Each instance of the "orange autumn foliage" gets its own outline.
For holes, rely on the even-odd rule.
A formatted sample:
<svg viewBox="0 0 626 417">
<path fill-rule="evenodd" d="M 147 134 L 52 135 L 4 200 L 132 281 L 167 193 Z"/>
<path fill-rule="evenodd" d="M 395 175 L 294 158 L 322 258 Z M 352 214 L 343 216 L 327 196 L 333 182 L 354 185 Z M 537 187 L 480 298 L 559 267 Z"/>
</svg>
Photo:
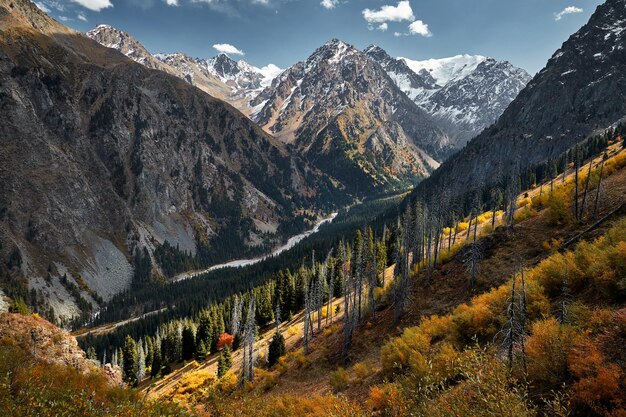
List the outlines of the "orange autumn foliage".
<svg viewBox="0 0 626 417">
<path fill-rule="evenodd" d="M 620 392 L 620 386 L 619 382 L 622 375 L 620 368 L 616 365 L 611 363 L 607 363 L 604 356 L 596 344 L 589 340 L 584 340 L 572 349 L 568 357 L 569 368 L 574 376 L 580 379 L 572 385 L 572 397 L 574 401 L 582 403 L 593 409 L 600 409 L 606 406 L 619 402 Z"/>
<path fill-rule="evenodd" d="M 231 335 L 227 333 L 222 333 L 219 337 L 217 343 L 217 349 L 220 350 L 227 346 L 231 347 L 234 341 L 234 336 Z"/>
</svg>

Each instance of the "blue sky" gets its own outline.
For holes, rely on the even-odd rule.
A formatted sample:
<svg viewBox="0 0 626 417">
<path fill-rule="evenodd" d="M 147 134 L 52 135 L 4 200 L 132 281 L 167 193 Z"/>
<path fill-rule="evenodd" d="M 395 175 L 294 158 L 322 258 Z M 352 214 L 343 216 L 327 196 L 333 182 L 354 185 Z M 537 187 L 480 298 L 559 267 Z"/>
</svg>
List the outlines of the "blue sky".
<svg viewBox="0 0 626 417">
<path fill-rule="evenodd" d="M 244 53 L 243 59 L 258 67 L 272 63 L 284 68 L 304 58 L 330 38 L 338 38 L 361 48 L 374 44 L 381 46 L 394 56 L 403 56 L 413 59 L 439 58 L 464 53 L 485 55 L 510 61 L 534 74 L 543 67 L 548 58 L 566 39 L 586 22 L 601 0 L 401 0 L 214 0 L 37 0 L 38 5 L 55 18 L 80 31 L 86 31 L 102 23 L 109 24 L 132 34 L 152 52 L 184 52 L 195 57 L 209 57 L 218 53 L 212 45 L 229 44 Z M 237 59 L 242 55 L 230 54 Z"/>
</svg>

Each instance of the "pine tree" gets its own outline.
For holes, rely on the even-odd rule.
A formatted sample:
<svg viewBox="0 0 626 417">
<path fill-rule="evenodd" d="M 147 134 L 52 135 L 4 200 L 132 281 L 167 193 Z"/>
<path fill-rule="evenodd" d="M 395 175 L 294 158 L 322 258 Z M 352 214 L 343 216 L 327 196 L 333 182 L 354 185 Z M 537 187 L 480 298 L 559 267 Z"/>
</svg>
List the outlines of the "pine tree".
<svg viewBox="0 0 626 417">
<path fill-rule="evenodd" d="M 384 240 L 377 242 L 376 255 L 376 262 L 377 284 L 380 287 L 384 287 L 385 283 L 385 278 L 384 274 L 387 266 L 387 251 Z"/>
<path fill-rule="evenodd" d="M 196 335 L 196 344 L 204 343 L 205 348 L 209 348 L 211 344 L 212 334 L 212 325 L 210 317 L 207 311 L 203 311 L 200 315 Z M 237 298 L 235 295 L 235 301 Z"/>
<path fill-rule="evenodd" d="M 196 352 L 196 344 L 195 331 L 192 324 L 190 322 L 184 326 L 182 333 L 182 359 L 186 361 L 191 360 L 195 356 Z"/>
<path fill-rule="evenodd" d="M 145 340 L 145 348 L 144 348 L 146 355 L 146 367 L 151 367 L 152 363 L 154 352 L 153 338 L 148 336 Z"/>
<path fill-rule="evenodd" d="M 226 346 L 220 351 L 220 356 L 218 362 L 218 377 L 223 377 L 231 368 L 233 363 L 230 346 Z"/>
<path fill-rule="evenodd" d="M 129 384 L 136 387 L 137 381 L 137 372 L 136 374 L 138 360 L 137 355 L 137 344 L 131 336 L 126 336 L 125 343 L 123 349 L 123 360 L 124 380 Z"/>
<path fill-rule="evenodd" d="M 285 342 L 283 335 L 278 331 L 276 331 L 269 346 L 268 359 L 268 363 L 270 367 L 276 364 L 281 356 L 282 356 L 286 353 L 286 349 Z"/>
<path fill-rule="evenodd" d="M 151 367 L 151 373 L 150 373 L 153 378 L 156 378 L 159 374 L 161 370 L 162 364 L 162 358 L 160 346 L 160 339 L 157 337 L 155 344 L 155 348 L 153 353 L 153 357 Z"/>
<path fill-rule="evenodd" d="M 355 303 L 356 296 L 354 286 L 355 281 L 348 267 L 349 257 L 346 245 L 342 243 L 340 249 L 340 264 L 343 270 L 344 284 L 344 335 L 342 349 L 342 356 L 345 363 L 348 359 L 349 352 L 352 344 L 352 339 L 356 320 Z"/>
<path fill-rule="evenodd" d="M 343 267 L 341 263 L 341 259 L 337 258 L 335 261 L 334 270 L 335 276 L 333 281 L 334 283 L 332 291 L 334 296 L 338 298 L 344 296 L 344 278 Z"/>
</svg>

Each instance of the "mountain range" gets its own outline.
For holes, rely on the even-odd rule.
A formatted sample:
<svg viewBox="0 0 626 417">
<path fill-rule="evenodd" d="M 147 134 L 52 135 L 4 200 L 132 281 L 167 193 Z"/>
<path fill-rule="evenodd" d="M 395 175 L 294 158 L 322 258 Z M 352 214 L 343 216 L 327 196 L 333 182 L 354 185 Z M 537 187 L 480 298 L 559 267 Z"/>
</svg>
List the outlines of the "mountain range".
<svg viewBox="0 0 626 417">
<path fill-rule="evenodd" d="M 137 277 L 139 253 L 154 259 L 153 251 L 167 241 L 176 254 L 191 256 L 207 264 L 230 259 L 239 254 L 265 252 L 307 225 L 305 219 L 349 202 L 322 173 L 225 102 L 215 98 L 166 71 L 148 68 L 54 21 L 29 2 L 0 2 L 0 12 L 0 237 L 2 258 L 15 260 L 11 274 L 27 278 L 28 288 L 51 305 L 59 316 L 76 316 L 79 302 L 93 305 L 129 288 Z M 146 58 L 145 63 L 160 64 Z"/>
<path fill-rule="evenodd" d="M 240 256 L 265 252 L 306 227 L 313 219 L 337 207 L 391 188 L 403 190 L 420 181 L 417 191 L 445 186 L 450 194 L 459 195 L 488 183 L 513 166 L 532 166 L 560 154 L 596 130 L 617 122 L 626 113 L 622 17 L 625 13 L 623 1 L 610 1 L 599 7 L 588 24 L 566 41 L 528 85 L 528 74 L 506 62 L 470 55 L 422 61 L 391 57 L 381 47 L 371 46 L 362 51 L 336 38 L 319 47 L 306 59 L 284 70 L 270 66 L 258 68 L 223 54 L 207 59 L 190 57 L 182 53 L 153 55 L 130 35 L 102 24 L 84 36 L 54 21 L 28 1 L 3 2 L 0 16 L 0 125 L 1 134 L 0 253 L 13 276 L 27 278 L 27 287 L 65 316 L 76 316 L 86 303 L 93 306 L 134 285 L 142 258 L 149 257 L 159 277 L 168 279 L 166 270 L 179 270 L 187 265 L 205 266 Z"/>
<path fill-rule="evenodd" d="M 507 63 L 480 56 L 463 56 L 418 62 L 389 56 L 383 49 L 372 45 L 362 52 L 340 40 L 331 40 L 317 50 L 305 61 L 297 63 L 283 71 L 272 65 L 260 69 L 241 60 L 237 62 L 223 54 L 207 59 L 189 57 L 182 53 L 150 55 L 143 47 L 124 48 L 124 42 L 131 36 L 108 26 L 102 25 L 86 34 L 105 46 L 114 48 L 140 63 L 159 61 L 178 70 L 169 72 L 182 77 L 193 84 L 197 73 L 208 74 L 219 80 L 230 90 L 230 94 L 214 93 L 228 101 L 279 140 L 291 144 L 314 165 L 323 170 L 351 193 L 363 195 L 378 189 L 407 186 L 428 176 L 445 158 L 494 121 L 530 78 L 526 72 Z M 349 79 L 350 69 L 368 68 Z"/>
<path fill-rule="evenodd" d="M 599 6 L 586 24 L 569 38 L 551 57 L 544 68 L 537 74 L 509 105 L 497 122 L 468 143 L 466 147 L 447 160 L 433 176 L 419 186 L 422 191 L 445 185 L 452 193 L 459 194 L 498 181 L 513 167 L 524 169 L 558 156 L 586 138 L 596 130 L 600 131 L 619 122 L 626 114 L 626 57 L 624 24 L 626 13 L 626 2 L 619 0 L 610 0 Z"/>
<path fill-rule="evenodd" d="M 371 46 L 364 51 L 373 59 L 380 63 L 402 91 L 406 94 L 421 108 L 434 118 L 450 136 L 455 149 L 462 147 L 469 140 L 496 121 L 509 104 L 525 86 L 531 78 L 527 72 L 514 66 L 507 61 L 500 61 L 482 56 L 460 55 L 448 58 L 417 61 L 404 58 L 392 58 L 381 47 Z"/>
</svg>

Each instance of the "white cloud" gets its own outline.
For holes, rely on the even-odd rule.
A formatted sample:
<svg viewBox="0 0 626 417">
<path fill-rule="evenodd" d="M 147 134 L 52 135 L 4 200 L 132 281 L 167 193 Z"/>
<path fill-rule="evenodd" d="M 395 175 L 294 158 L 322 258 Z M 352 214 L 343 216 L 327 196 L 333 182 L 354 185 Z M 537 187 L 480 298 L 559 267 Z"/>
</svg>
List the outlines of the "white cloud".
<svg viewBox="0 0 626 417">
<path fill-rule="evenodd" d="M 388 29 L 388 24 L 386 23 L 382 23 L 376 28 L 379 30 L 384 32 L 385 31 Z"/>
<path fill-rule="evenodd" d="M 403 20 L 411 21 L 415 20 L 412 9 L 408 0 L 404 0 L 399 2 L 397 6 L 385 5 L 379 10 L 364 9 L 362 13 L 365 20 L 370 23 L 396 22 L 405 21 Z"/>
<path fill-rule="evenodd" d="M 39 2 L 34 2 L 35 6 L 45 13 L 50 13 L 51 10 L 44 4 Z"/>
<path fill-rule="evenodd" d="M 60 20 L 64 22 L 72 21 L 73 19 L 70 18 L 66 16 L 59 16 L 59 20 Z"/>
<path fill-rule="evenodd" d="M 65 5 L 56 0 L 42 0 L 41 3 L 44 4 L 44 2 L 48 9 L 49 8 L 56 9 L 57 11 L 64 12 L 65 10 Z"/>
<path fill-rule="evenodd" d="M 178 0 L 165 0 L 165 3 L 169 6 L 177 6 L 179 5 Z"/>
<path fill-rule="evenodd" d="M 87 22 L 88 20 L 84 13 L 78 13 L 77 17 L 79 20 Z"/>
<path fill-rule="evenodd" d="M 427 24 L 420 20 L 416 20 L 409 25 L 409 33 L 415 35 L 420 35 L 426 37 L 431 37 L 432 35 L 431 31 L 429 29 Z"/>
<path fill-rule="evenodd" d="M 339 0 L 322 0 L 320 4 L 325 8 L 328 9 L 333 9 L 339 4 Z"/>
<path fill-rule="evenodd" d="M 403 36 L 402 35 L 402 33 L 398 32 L 394 32 L 394 36 L 397 37 Z"/>
<path fill-rule="evenodd" d="M 560 12 L 554 14 L 555 21 L 559 21 L 560 20 L 566 15 L 571 14 L 582 13 L 584 9 L 574 6 L 569 6 L 565 8 Z"/>
<path fill-rule="evenodd" d="M 213 47 L 215 49 L 219 52 L 227 54 L 238 55 L 244 55 L 243 51 L 230 44 L 224 43 L 222 44 L 214 44 Z"/>
<path fill-rule="evenodd" d="M 80 5 L 90 10 L 99 12 L 103 9 L 110 7 L 114 7 L 110 0 L 71 0 L 71 1 Z"/>
</svg>

